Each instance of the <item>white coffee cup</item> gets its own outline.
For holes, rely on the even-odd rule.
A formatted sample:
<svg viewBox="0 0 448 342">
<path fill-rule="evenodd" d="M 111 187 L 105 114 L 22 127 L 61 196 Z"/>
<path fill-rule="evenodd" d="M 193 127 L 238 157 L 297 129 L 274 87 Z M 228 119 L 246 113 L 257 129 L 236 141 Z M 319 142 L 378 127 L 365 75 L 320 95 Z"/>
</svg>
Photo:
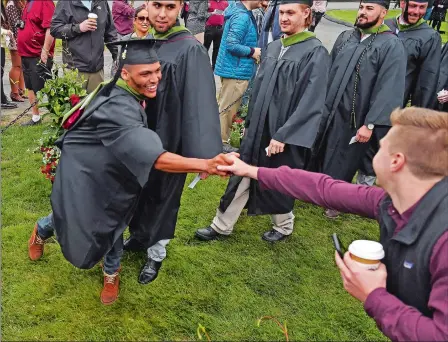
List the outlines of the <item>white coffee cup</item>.
<svg viewBox="0 0 448 342">
<path fill-rule="evenodd" d="M 97 23 L 98 15 L 94 13 L 89 13 L 88 15 L 88 19 L 93 21 L 94 19 L 95 23 Z"/>
<path fill-rule="evenodd" d="M 371 270 L 377 270 L 379 266 L 381 261 L 385 255 L 383 247 L 380 243 L 374 241 L 364 240 L 356 240 L 351 243 L 348 248 L 349 253 L 351 258 L 359 265 L 366 269 Z"/>
</svg>

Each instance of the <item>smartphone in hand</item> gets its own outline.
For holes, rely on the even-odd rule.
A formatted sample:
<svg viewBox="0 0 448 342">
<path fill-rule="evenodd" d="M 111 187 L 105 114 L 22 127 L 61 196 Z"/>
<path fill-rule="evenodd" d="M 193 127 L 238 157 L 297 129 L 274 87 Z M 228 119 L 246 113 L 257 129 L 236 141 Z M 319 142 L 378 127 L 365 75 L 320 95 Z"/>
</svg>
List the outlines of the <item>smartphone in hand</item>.
<svg viewBox="0 0 448 342">
<path fill-rule="evenodd" d="M 342 245 L 336 233 L 333 233 L 332 236 L 333 243 L 336 250 L 341 258 L 345 257 L 344 256 L 343 246 Z"/>
</svg>

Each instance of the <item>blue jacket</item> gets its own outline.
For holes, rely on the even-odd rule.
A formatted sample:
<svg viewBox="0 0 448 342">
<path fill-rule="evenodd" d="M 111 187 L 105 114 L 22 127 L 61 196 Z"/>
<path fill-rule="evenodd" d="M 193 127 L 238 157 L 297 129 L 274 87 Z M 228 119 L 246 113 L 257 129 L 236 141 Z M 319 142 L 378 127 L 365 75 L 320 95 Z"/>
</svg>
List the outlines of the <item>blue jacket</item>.
<svg viewBox="0 0 448 342">
<path fill-rule="evenodd" d="M 229 6 L 224 13 L 225 21 L 224 29 L 220 47 L 215 67 L 215 74 L 222 77 L 226 78 L 244 80 L 250 80 L 253 74 L 255 64 L 253 58 L 249 57 L 251 53 L 251 48 L 257 48 L 257 33 L 256 22 L 251 11 L 247 10 L 243 4 L 237 2 Z"/>
</svg>

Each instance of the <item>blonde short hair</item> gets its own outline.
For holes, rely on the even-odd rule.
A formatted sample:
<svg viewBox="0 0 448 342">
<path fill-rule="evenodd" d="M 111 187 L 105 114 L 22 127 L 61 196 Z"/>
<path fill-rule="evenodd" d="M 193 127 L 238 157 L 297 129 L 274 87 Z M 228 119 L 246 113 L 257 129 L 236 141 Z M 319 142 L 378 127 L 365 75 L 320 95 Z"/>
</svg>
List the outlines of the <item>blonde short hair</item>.
<svg viewBox="0 0 448 342">
<path fill-rule="evenodd" d="M 400 152 L 404 154 L 410 171 L 418 178 L 430 178 L 436 176 L 448 176 L 448 113 L 440 112 L 424 108 L 411 107 L 407 108 L 394 110 L 391 115 L 391 120 L 392 124 L 395 128 L 394 132 L 388 136 L 389 148 L 390 153 Z"/>
</svg>

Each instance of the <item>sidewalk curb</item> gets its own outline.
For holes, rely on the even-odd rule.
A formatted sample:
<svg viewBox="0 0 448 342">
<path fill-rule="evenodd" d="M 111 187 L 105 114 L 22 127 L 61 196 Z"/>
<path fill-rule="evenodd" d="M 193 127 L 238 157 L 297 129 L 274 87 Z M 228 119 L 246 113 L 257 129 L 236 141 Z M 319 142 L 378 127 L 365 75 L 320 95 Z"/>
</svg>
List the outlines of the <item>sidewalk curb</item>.
<svg viewBox="0 0 448 342">
<path fill-rule="evenodd" d="M 342 25 L 352 28 L 354 28 L 354 26 L 353 24 L 336 18 L 326 14 L 325 12 L 324 17 L 324 18 L 332 22 Z"/>
</svg>

